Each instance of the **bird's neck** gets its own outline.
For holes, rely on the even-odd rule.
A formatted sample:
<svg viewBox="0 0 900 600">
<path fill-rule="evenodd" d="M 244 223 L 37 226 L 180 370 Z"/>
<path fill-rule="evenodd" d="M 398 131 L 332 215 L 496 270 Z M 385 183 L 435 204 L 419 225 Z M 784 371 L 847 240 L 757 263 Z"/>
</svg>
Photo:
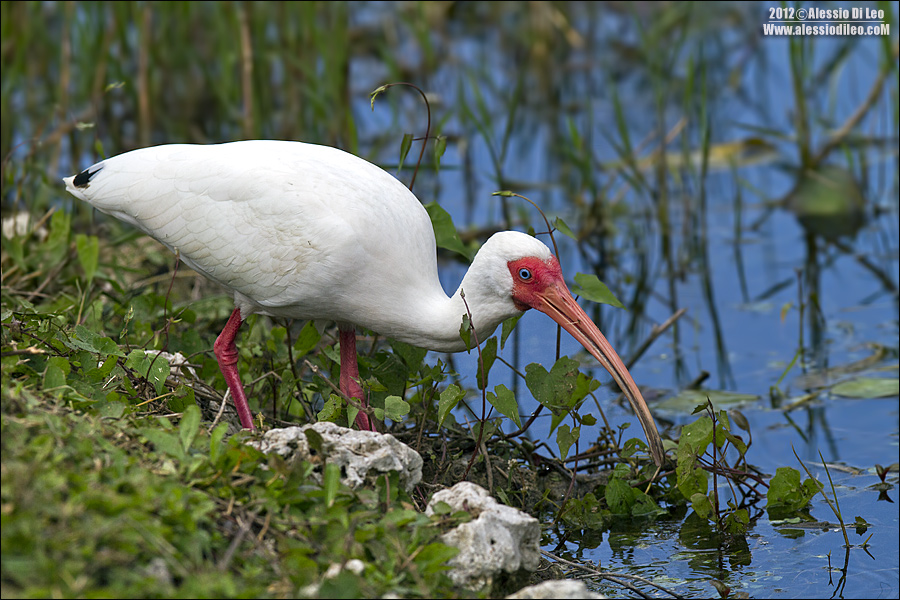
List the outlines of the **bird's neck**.
<svg viewBox="0 0 900 600">
<path fill-rule="evenodd" d="M 485 281 L 482 272 L 473 264 L 455 293 L 449 297 L 442 293 L 440 298 L 434 298 L 430 301 L 416 303 L 423 308 L 414 315 L 407 315 L 406 330 L 391 337 L 435 351 L 456 352 L 467 349 L 467 343 L 461 335 L 465 328 L 469 329 L 468 349 L 474 347 L 476 342 L 481 343 L 488 339 L 502 321 L 520 313 L 509 298 L 509 293 L 502 290 L 496 290 L 489 282 Z"/>
</svg>

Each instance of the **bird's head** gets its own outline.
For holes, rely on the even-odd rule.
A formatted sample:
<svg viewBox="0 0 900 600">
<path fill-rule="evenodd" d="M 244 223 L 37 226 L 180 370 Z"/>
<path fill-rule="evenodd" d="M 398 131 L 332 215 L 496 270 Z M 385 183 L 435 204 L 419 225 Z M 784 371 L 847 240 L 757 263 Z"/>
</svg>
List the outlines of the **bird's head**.
<svg viewBox="0 0 900 600">
<path fill-rule="evenodd" d="M 514 306 L 521 311 L 533 308 L 546 314 L 574 337 L 608 371 L 629 400 L 644 429 L 653 458 L 658 465 L 662 465 L 664 451 L 655 423 L 639 389 L 619 356 L 605 337 L 574 299 L 564 280 L 558 260 L 543 243 L 528 235 L 515 232 L 505 232 L 493 236 L 484 246 L 494 246 L 491 253 L 494 259 L 505 263 L 505 269 L 499 268 L 504 289 Z"/>
</svg>

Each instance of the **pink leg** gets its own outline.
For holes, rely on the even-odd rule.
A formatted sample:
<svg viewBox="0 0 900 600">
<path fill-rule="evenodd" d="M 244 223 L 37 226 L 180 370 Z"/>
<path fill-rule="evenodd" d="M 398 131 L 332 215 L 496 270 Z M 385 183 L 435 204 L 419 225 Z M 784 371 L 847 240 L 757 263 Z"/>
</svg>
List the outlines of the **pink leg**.
<svg viewBox="0 0 900 600">
<path fill-rule="evenodd" d="M 230 317 L 225 327 L 214 343 L 214 352 L 217 357 L 218 364 L 233 398 L 243 428 L 253 430 L 254 427 L 250 410 L 240 379 L 236 365 L 238 358 L 238 353 L 235 342 L 236 335 L 242 323 L 242 319 L 239 309 L 235 308 Z"/>
<path fill-rule="evenodd" d="M 359 399 L 363 407 L 367 407 L 368 403 L 359 382 L 359 376 L 356 349 L 356 337 L 355 328 L 351 326 L 345 330 L 344 326 L 339 326 L 339 334 L 341 359 L 340 382 L 340 389 L 348 397 Z M 375 431 L 374 427 L 366 413 L 359 411 L 356 417 L 356 425 L 360 430 Z"/>
</svg>

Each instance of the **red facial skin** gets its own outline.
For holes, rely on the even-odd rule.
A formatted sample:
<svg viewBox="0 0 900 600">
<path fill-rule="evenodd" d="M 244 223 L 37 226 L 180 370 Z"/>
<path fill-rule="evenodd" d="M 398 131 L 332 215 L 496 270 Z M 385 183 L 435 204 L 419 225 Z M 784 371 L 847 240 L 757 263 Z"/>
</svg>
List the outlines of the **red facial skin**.
<svg viewBox="0 0 900 600">
<path fill-rule="evenodd" d="M 532 256 L 508 262 L 508 267 L 513 279 L 512 297 L 516 307 L 524 311 L 532 307 L 548 315 L 584 346 L 610 373 L 629 400 L 643 427 L 654 460 L 660 467 L 664 462 L 664 449 L 656 425 L 639 389 L 621 359 L 600 331 L 574 299 L 564 281 L 558 261 L 553 256 L 546 262 Z"/>
<path fill-rule="evenodd" d="M 530 308 L 536 308 L 540 310 L 540 294 L 549 287 L 561 284 L 568 291 L 565 285 L 559 264 L 554 256 L 545 262 L 535 257 L 526 257 L 508 263 L 508 267 L 513 278 L 513 300 L 517 308 L 524 311 Z M 525 270 L 531 275 L 528 279 L 523 277 Z"/>
</svg>

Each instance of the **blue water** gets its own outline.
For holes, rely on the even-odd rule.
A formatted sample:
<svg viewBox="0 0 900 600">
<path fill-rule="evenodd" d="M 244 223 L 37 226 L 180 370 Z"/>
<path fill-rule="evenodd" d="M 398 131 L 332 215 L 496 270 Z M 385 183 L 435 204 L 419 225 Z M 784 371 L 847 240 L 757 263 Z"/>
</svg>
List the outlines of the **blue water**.
<svg viewBox="0 0 900 600">
<path fill-rule="evenodd" d="M 858 546 L 869 537 L 868 555 L 859 547 L 850 548 L 846 578 L 841 580 L 845 551 L 839 530 L 784 532 L 759 512 L 747 536 L 747 553 L 732 552 L 682 538 L 683 523 L 662 520 L 637 532 L 607 533 L 595 549 L 567 542 L 564 552 L 601 564 L 604 570 L 637 573 L 686 595 L 714 595 L 708 579 L 717 579 L 754 597 L 898 597 L 898 516 L 896 487 L 879 500 L 873 465 L 898 463 L 898 398 L 846 399 L 823 392 L 803 408 L 785 413 L 778 407 L 807 392 L 799 375 L 845 365 L 869 356 L 875 343 L 889 348 L 887 357 L 864 375 L 897 378 L 898 314 L 897 135 L 884 104 L 865 121 L 863 131 L 894 137 L 893 147 L 873 147 L 865 172 L 869 216 L 880 210 L 854 237 L 842 240 L 849 252 L 816 239 L 816 256 L 811 256 L 804 229 L 791 212 L 769 206 L 789 191 L 795 179 L 785 167 L 797 163 L 787 39 L 762 39 L 753 59 L 742 63 L 741 90 L 724 90 L 710 99 L 714 144 L 759 135 L 773 141 L 781 154 L 775 162 L 713 173 L 705 179 L 706 211 L 700 215 L 682 210 L 678 198 L 671 201 L 671 248 L 677 264 L 686 264 L 684 275 L 673 278 L 663 257 L 660 224 L 654 217 L 653 199 L 629 189 L 621 197 L 627 214 L 616 220 L 619 235 L 611 242 L 622 259 L 604 278 L 622 301 L 633 297 L 641 260 L 649 273 L 641 283 L 652 288 L 640 314 L 604 307 L 597 324 L 624 357 L 676 308 L 688 308 L 676 334 L 671 331 L 657 340 L 631 371 L 648 398 L 666 398 L 706 370 L 710 375 L 703 387 L 756 395 L 758 400 L 740 408 L 750 421 L 754 441 L 748 460 L 770 475 L 781 465 L 802 469 L 792 454 L 792 447 L 820 481 L 827 481 L 818 453 L 830 464 L 845 522 L 861 516 L 872 525 L 865 534 L 850 533 L 850 542 Z M 487 141 L 469 138 L 468 157 L 449 144 L 438 183 L 424 176 L 415 190 L 426 202 L 436 197 L 462 229 L 498 222 L 500 203 L 490 194 L 499 188 Z M 521 182 L 546 211 L 575 224 L 580 217 L 558 182 L 565 164 L 547 131 L 555 125 L 538 123 L 514 138 L 501 170 L 506 181 Z M 860 105 L 877 73 L 881 41 L 872 38 L 856 45 L 846 63 L 810 102 L 840 124 Z M 518 344 L 518 364 L 553 363 L 556 325 L 533 310 L 518 323 L 517 336 L 501 354 L 512 362 Z M 632 140 L 643 140 L 655 127 L 652 96 L 637 77 L 620 83 L 620 93 L 634 94 L 624 99 Z M 603 161 L 617 158 L 608 141 L 618 137 L 607 97 L 590 101 L 596 112 L 575 114 L 576 122 L 589 126 L 594 155 Z M 572 240 L 558 235 L 564 269 L 570 282 L 577 271 L 589 271 Z M 820 67 L 843 40 L 817 40 L 813 64 Z M 477 368 L 475 355 L 454 357 L 456 368 L 472 385 Z M 470 93 L 451 76 L 434 77 L 447 85 L 437 90 L 449 99 Z M 815 332 L 807 315 L 801 323 L 799 304 L 817 302 L 823 319 Z M 456 289 L 464 269 L 448 263 L 441 276 L 447 293 Z M 816 520 L 837 522 L 827 504 L 818 496 L 810 513 Z M 495 145 L 504 133 L 503 106 L 489 105 L 498 118 L 492 125 Z M 530 434 L 536 439 L 550 439 L 548 418 L 540 418 Z M 628 408 L 608 407 L 612 422 L 635 421 Z M 458 55 L 477 60 L 484 48 L 458 43 Z M 495 68 L 498 88 L 514 85 L 502 68 L 489 61 L 485 69 Z M 512 385 L 514 375 L 495 367 L 491 383 Z M 859 260 L 864 256 L 893 282 L 893 290 Z M 562 354 L 579 355 L 580 346 L 564 333 Z M 520 384 L 520 402 L 526 415 L 537 406 Z M 687 414 L 658 415 L 677 426 L 694 420 Z M 830 128 L 814 127 L 814 145 L 821 144 Z M 804 357 L 777 383 L 801 346 Z M 818 270 L 801 295 L 797 281 Z M 787 398 L 779 401 L 770 394 L 776 385 Z M 463 168 L 466 158 L 475 166 L 468 179 Z M 725 63 L 740 60 L 738 53 L 721 57 Z M 601 389 L 599 396 L 606 401 L 614 395 Z M 887 479 L 897 486 L 896 470 Z M 669 127 L 678 119 L 673 107 Z M 457 73 L 448 65 L 441 73 Z"/>
</svg>

